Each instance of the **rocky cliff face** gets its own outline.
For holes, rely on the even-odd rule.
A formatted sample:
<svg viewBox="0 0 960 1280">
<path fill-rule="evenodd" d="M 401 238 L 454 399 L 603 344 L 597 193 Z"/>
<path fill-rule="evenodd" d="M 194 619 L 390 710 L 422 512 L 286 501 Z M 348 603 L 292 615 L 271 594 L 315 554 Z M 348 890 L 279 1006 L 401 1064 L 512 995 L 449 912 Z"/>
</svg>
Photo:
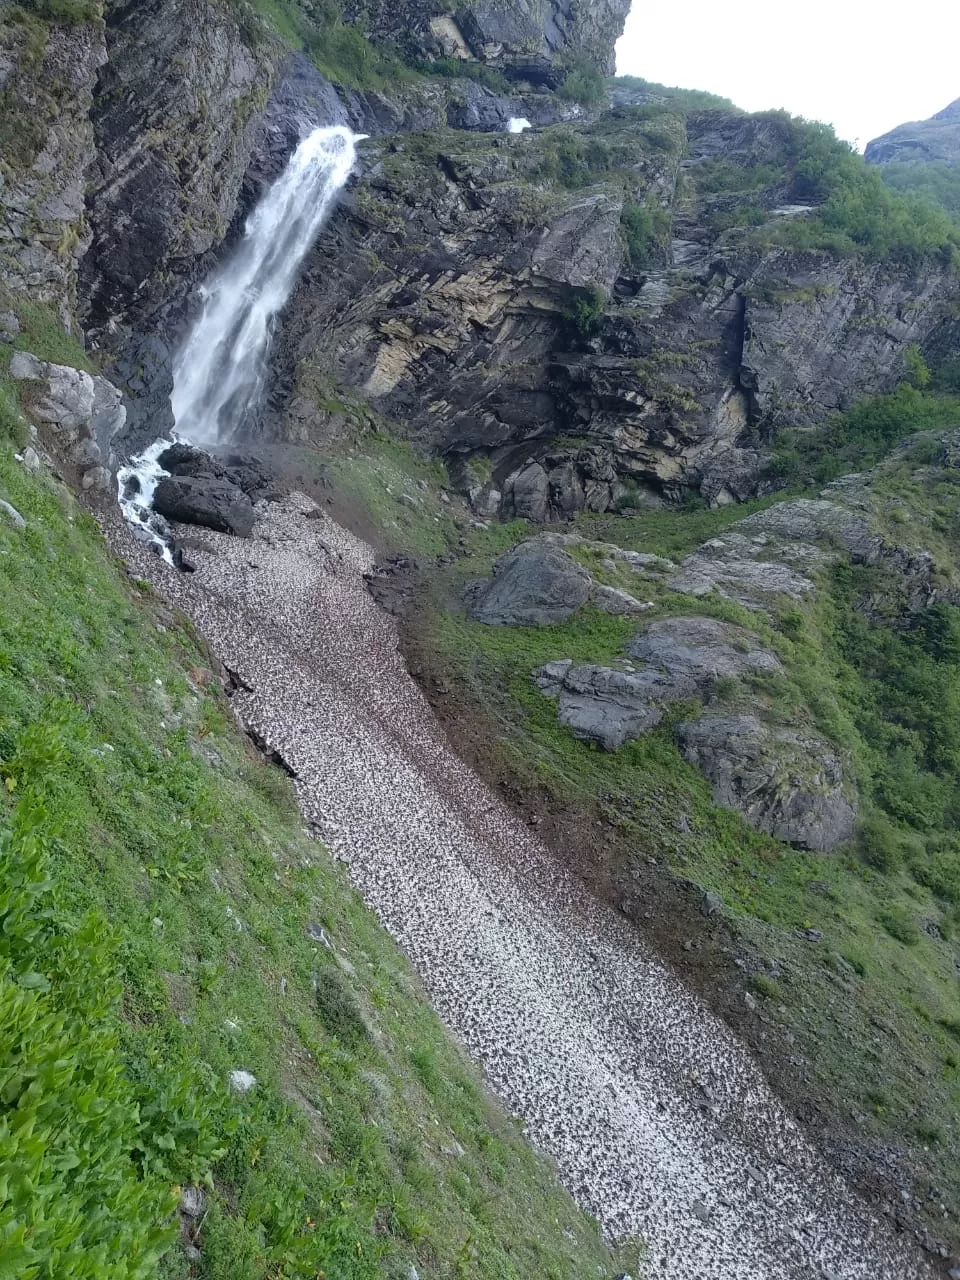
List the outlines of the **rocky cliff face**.
<svg viewBox="0 0 960 1280">
<path fill-rule="evenodd" d="M 479 511 L 543 519 L 677 499 L 690 489 L 719 504 L 763 490 L 768 446 L 779 427 L 811 425 L 862 396 L 894 387 L 908 345 L 941 350 L 952 330 L 959 283 L 953 268 L 933 260 L 911 268 L 769 246 L 748 233 L 742 212 L 769 225 L 809 218 L 814 194 L 790 169 L 791 132 L 784 118 L 626 103 L 594 113 L 548 90 L 569 67 L 607 64 L 628 6 L 620 0 L 596 5 L 467 3 L 451 15 L 430 0 L 365 7 L 365 31 L 417 60 L 443 56 L 488 62 L 515 78 L 510 94 L 472 81 L 418 76 L 385 90 L 338 89 L 302 55 L 290 55 L 250 11 L 204 0 L 109 1 L 101 18 L 58 24 L 6 7 L 0 61 L 4 99 L 0 244 L 9 288 L 34 291 L 80 317 L 89 342 L 126 398 L 130 446 L 169 427 L 172 353 L 195 301 L 190 291 L 239 234 L 245 212 L 282 167 L 304 126 L 342 121 L 372 136 L 348 198 L 313 254 L 279 336 L 264 430 L 289 439 L 324 441 L 370 415 L 446 457 Z M 503 130 L 519 114 L 535 127 L 514 137 Z"/>
<path fill-rule="evenodd" d="M 410 436 L 446 455 L 481 510 L 542 519 L 697 490 L 713 503 L 741 499 L 763 487 L 764 450 L 780 426 L 814 424 L 863 396 L 893 389 L 909 344 L 934 345 L 950 323 L 959 283 L 953 268 L 936 262 L 913 268 L 837 258 L 824 252 L 755 247 L 741 231 L 722 227 L 738 196 L 702 189 L 701 176 L 725 170 L 774 173 L 751 197 L 771 220 L 808 217 L 803 191 L 773 172 L 788 145 L 778 120 L 711 112 L 690 117 L 625 108 L 589 124 L 511 137 L 443 133 L 368 147 L 363 172 L 332 227 L 320 243 L 291 308 L 279 357 L 275 405 L 281 430 L 296 438 L 323 438 L 343 426 L 343 387 Z M 645 243 L 629 252 L 631 219 L 648 229 Z"/>
<path fill-rule="evenodd" d="M 927 120 L 903 124 L 868 143 L 864 152 L 867 162 L 881 164 L 895 162 L 939 162 L 951 164 L 960 164 L 960 98 Z"/>
<path fill-rule="evenodd" d="M 19 6 L 0 6 L 0 273 L 7 288 L 56 305 L 64 322 L 69 324 L 76 305 L 77 267 L 91 241 L 84 200 L 84 177 L 95 157 L 95 139 L 90 114 L 97 72 L 107 59 L 102 22 L 49 25 Z"/>
<path fill-rule="evenodd" d="M 344 18 L 359 25 L 376 39 L 391 41 L 418 58 L 447 57 L 478 61 L 503 71 L 511 77 L 554 86 L 562 81 L 566 69 L 584 61 L 610 75 L 614 68 L 613 49 L 630 9 L 630 0 L 598 0 L 589 4 L 570 3 L 566 0 L 471 0 L 452 6 L 439 0 L 416 0 L 400 5 L 387 0 L 376 0 L 372 3 L 348 4 Z"/>
</svg>

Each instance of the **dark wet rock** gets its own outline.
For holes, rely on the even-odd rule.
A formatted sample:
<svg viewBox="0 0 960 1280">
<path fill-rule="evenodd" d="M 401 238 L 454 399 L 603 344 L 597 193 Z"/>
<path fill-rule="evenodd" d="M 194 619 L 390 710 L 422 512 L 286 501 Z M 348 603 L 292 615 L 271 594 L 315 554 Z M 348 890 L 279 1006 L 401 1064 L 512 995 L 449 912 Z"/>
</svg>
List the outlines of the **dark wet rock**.
<svg viewBox="0 0 960 1280">
<path fill-rule="evenodd" d="M 82 262 L 80 289 L 84 324 L 102 348 L 115 354 L 154 329 L 167 308 L 203 270 L 203 257 L 221 243 L 231 223 L 256 131 L 258 112 L 275 75 L 275 48 L 267 42 L 250 47 L 234 8 L 199 0 L 147 0 L 137 5 L 109 5 L 106 15 L 107 61 L 101 72 L 92 117 L 97 154 L 87 188 L 87 211 L 93 241 Z"/>
<path fill-rule="evenodd" d="M 592 583 L 590 576 L 565 550 L 531 539 L 502 556 L 494 566 L 492 579 L 473 585 L 468 594 L 468 612 L 471 619 L 490 625 L 523 626 L 546 626 L 566 621 L 589 600 Z"/>
<path fill-rule="evenodd" d="M 212 477 L 168 476 L 161 480 L 156 489 L 153 503 L 155 510 L 168 519 L 176 522 L 203 526 L 217 531 L 249 538 L 255 522 L 255 513 L 249 498 L 236 486 L 227 481 Z"/>
<path fill-rule="evenodd" d="M 173 476 L 206 480 L 213 479 L 232 485 L 254 501 L 277 487 L 278 481 L 274 472 L 259 456 L 248 453 L 232 453 L 224 455 L 213 455 L 188 443 L 179 441 L 174 443 L 159 456 L 158 464 Z"/>
<path fill-rule="evenodd" d="M 770 726 L 751 715 L 707 715 L 678 727 L 678 739 L 688 761 L 700 768 L 711 783 L 715 805 L 739 810 L 753 826 L 783 841 L 814 851 L 829 851 L 853 836 L 857 808 L 844 791 L 842 766 L 832 747 L 816 735 L 785 727 Z"/>
</svg>

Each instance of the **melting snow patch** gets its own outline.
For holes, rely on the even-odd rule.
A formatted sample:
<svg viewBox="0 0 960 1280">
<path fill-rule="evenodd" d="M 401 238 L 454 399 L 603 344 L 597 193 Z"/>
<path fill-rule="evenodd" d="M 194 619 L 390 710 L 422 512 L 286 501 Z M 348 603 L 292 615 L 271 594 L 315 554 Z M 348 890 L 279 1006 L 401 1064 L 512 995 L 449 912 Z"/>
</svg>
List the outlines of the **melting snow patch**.
<svg viewBox="0 0 960 1280">
<path fill-rule="evenodd" d="M 519 134 L 532 127 L 531 122 L 525 118 L 512 117 L 508 120 L 506 128 L 508 133 L 515 134 Z"/>
</svg>

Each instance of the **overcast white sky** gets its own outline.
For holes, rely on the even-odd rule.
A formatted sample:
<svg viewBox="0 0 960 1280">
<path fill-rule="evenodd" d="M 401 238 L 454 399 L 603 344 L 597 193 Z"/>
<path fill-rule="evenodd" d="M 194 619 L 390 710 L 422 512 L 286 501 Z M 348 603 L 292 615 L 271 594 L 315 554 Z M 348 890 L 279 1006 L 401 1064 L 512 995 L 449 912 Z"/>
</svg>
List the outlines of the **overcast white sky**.
<svg viewBox="0 0 960 1280">
<path fill-rule="evenodd" d="M 779 0 L 741 0 L 734 6 L 711 0 L 685 0 L 684 4 L 637 0 L 618 48 L 618 72 L 669 84 L 718 92 L 748 111 L 782 107 L 795 114 L 832 123 L 840 136 L 862 147 L 872 138 L 903 122 L 927 118 L 960 96 L 960 3 L 956 0 L 809 0 L 785 4 Z"/>
</svg>

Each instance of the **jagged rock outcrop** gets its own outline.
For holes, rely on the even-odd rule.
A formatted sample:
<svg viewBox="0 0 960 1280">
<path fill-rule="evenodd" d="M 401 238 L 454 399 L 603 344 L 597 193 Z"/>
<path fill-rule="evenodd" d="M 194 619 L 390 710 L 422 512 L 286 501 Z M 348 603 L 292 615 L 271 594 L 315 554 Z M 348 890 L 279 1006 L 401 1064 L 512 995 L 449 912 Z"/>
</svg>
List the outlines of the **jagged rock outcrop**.
<svg viewBox="0 0 960 1280">
<path fill-rule="evenodd" d="M 23 6 L 0 6 L 0 275 L 7 288 L 53 304 L 69 329 L 76 306 L 77 267 L 92 238 L 85 214 L 85 176 L 95 159 L 95 141 L 90 112 L 97 72 L 107 58 L 102 22 L 49 24 Z"/>
<path fill-rule="evenodd" d="M 902 124 L 868 143 L 864 153 L 866 160 L 875 164 L 912 162 L 960 164 L 960 98 L 927 120 Z"/>
<path fill-rule="evenodd" d="M 451 11 L 430 0 L 368 6 L 352 15 L 375 42 L 395 42 L 407 58 L 455 57 L 483 61 L 515 77 L 510 92 L 466 79 L 424 77 L 374 91 L 335 89 L 303 54 L 290 54 L 250 10 L 205 0 L 110 1 L 100 19 L 59 25 L 7 7 L 0 72 L 7 125 L 0 133 L 0 253 L 11 255 L 8 280 L 72 309 L 79 262 L 79 313 L 97 357 L 126 398 L 130 448 L 169 430 L 172 354 L 199 299 L 190 292 L 240 233 L 245 213 L 283 166 L 303 127 L 343 121 L 372 136 L 348 199 L 317 246 L 278 337 L 263 431 L 289 439 L 318 441 L 378 418 L 449 459 L 480 513 L 548 520 L 678 498 L 692 488 L 717 505 L 764 490 L 766 450 L 776 429 L 814 424 L 865 394 L 892 389 L 911 343 L 940 351 L 954 328 L 959 277 L 943 262 L 908 268 L 763 247 L 724 220 L 743 198 L 736 186 L 700 180 L 727 168 L 762 175 L 748 200 L 769 219 L 806 217 L 816 193 L 788 164 L 793 128 L 785 116 L 628 106 L 589 112 L 549 90 L 574 65 L 606 66 L 628 5 L 622 0 L 587 6 L 536 0 L 506 7 L 472 0 Z M 510 115 L 524 115 L 536 127 L 518 136 L 503 133 Z M 484 483 L 468 480 L 479 457 Z"/>
<path fill-rule="evenodd" d="M 714 803 L 721 807 L 739 809 L 750 824 L 784 842 L 815 851 L 830 851 L 853 836 L 857 807 L 844 791 L 844 774 L 839 758 L 818 735 L 763 723 L 756 716 L 708 714 L 678 727 L 678 740 L 687 760 L 698 767 L 711 784 Z"/>
<path fill-rule="evenodd" d="M 603 665 L 574 663 L 568 659 L 550 662 L 533 673 L 534 682 L 546 696 L 557 699 L 557 720 L 577 736 L 612 752 L 661 724 L 669 704 L 707 696 L 717 680 L 738 685 L 754 676 L 777 677 L 784 673 L 778 658 L 745 629 L 710 617 L 680 616 L 657 620 L 626 646 L 631 661 Z M 797 847 L 827 852 L 852 837 L 857 809 L 838 754 L 816 733 L 772 721 L 760 697 L 746 686 L 736 697 L 747 713 L 731 714 L 710 708 L 677 727 L 677 740 L 687 760 L 698 767 L 711 784 L 716 805 L 739 810 L 751 825 Z"/>
<path fill-rule="evenodd" d="M 517 78 L 554 86 L 561 82 L 566 68 L 583 59 L 608 75 L 614 71 L 614 43 L 622 32 L 631 0 L 596 0 L 589 4 L 571 4 L 563 0 L 514 0 L 507 5 L 498 0 L 465 0 L 453 6 L 440 0 L 410 0 L 402 5 L 386 0 L 365 0 L 364 4 L 348 3 L 344 7 L 345 17 L 379 40 L 393 43 L 412 56 L 421 58 L 442 57 L 479 61 Z"/>
<path fill-rule="evenodd" d="M 776 429 L 816 424 L 865 395 L 891 390 L 902 373 L 904 353 L 911 344 L 932 346 L 952 323 L 960 279 L 949 265 L 934 261 L 914 268 L 757 245 L 717 229 L 737 193 L 696 194 L 695 174 L 719 165 L 775 171 L 790 149 L 788 121 L 715 112 L 647 119 L 620 108 L 593 125 L 507 137 L 442 133 L 367 148 L 364 171 L 307 268 L 277 353 L 271 431 L 320 440 L 329 435 L 331 389 L 341 389 L 450 462 L 481 512 L 548 520 L 696 489 L 713 504 L 741 500 L 763 490 L 765 451 Z M 806 217 L 808 192 L 801 179 L 782 177 L 751 196 L 772 217 Z M 637 208 L 666 231 L 652 237 L 642 267 L 630 261 L 625 227 Z M 490 479 L 479 487 L 471 479 L 470 458 L 483 456 Z"/>
<path fill-rule="evenodd" d="M 745 627 L 694 612 L 674 614 L 670 613 L 644 628 L 626 645 L 624 658 L 600 663 L 558 657 L 531 673 L 540 691 L 556 700 L 558 722 L 576 735 L 612 752 L 662 723 L 670 704 L 698 698 L 703 707 L 676 727 L 676 737 L 683 754 L 710 781 L 715 804 L 740 810 L 752 825 L 785 842 L 816 851 L 832 850 L 853 836 L 858 806 L 854 775 L 840 750 L 817 731 L 813 717 L 785 720 L 767 686 L 784 674 L 778 655 Z M 677 567 L 657 558 L 589 542 L 576 535 L 545 534 L 538 541 L 559 549 L 579 547 L 608 571 L 626 567 L 652 582 L 661 601 L 664 591 L 709 602 L 696 607 L 716 612 L 718 598 L 736 601 L 794 636 L 802 634 L 805 607 L 824 586 L 834 565 L 862 566 L 872 572 L 858 593 L 856 608 L 868 621 L 908 628 L 933 605 L 960 602 L 955 561 L 943 559 L 943 501 L 953 503 L 960 455 L 960 428 L 910 439 L 870 472 L 847 476 L 825 488 L 818 498 L 786 500 L 745 518 L 702 545 Z M 913 495 L 909 517 L 896 501 L 900 492 Z"/>
<path fill-rule="evenodd" d="M 10 359 L 9 374 L 16 381 L 32 385 L 28 397 L 30 405 L 29 414 L 33 421 L 49 433 L 50 441 L 74 469 L 83 491 L 111 492 L 113 488 L 112 468 L 117 464 L 112 444 L 125 425 L 126 414 L 120 391 L 106 379 L 69 366 L 47 363 L 26 352 L 18 352 Z"/>
</svg>

